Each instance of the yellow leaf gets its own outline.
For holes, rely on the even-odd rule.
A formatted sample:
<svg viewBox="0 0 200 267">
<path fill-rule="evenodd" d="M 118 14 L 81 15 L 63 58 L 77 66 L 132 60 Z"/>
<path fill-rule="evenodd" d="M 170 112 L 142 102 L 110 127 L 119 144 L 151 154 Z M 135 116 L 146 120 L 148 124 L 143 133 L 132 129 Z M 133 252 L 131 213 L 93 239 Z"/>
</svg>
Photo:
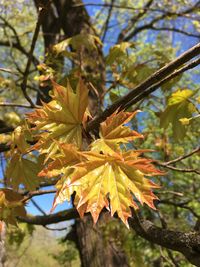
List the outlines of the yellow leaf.
<svg viewBox="0 0 200 267">
<path fill-rule="evenodd" d="M 19 125 L 21 121 L 21 120 L 17 113 L 13 112 L 7 112 L 9 113 L 5 113 L 4 118 L 4 119 L 7 123 L 7 124 L 12 126 L 15 127 Z"/>
<path fill-rule="evenodd" d="M 49 163 L 46 168 L 45 168 L 37 175 L 39 176 L 43 176 L 51 178 L 56 176 L 60 175 L 65 172 L 67 168 L 72 166 L 80 162 L 84 159 L 84 157 L 81 152 L 79 152 L 75 146 L 71 144 L 61 144 L 59 145 L 60 149 L 60 154 L 59 154 L 54 157 L 54 161 Z"/>
<path fill-rule="evenodd" d="M 168 104 L 169 106 L 177 104 L 182 102 L 186 100 L 190 97 L 195 93 L 194 91 L 187 89 L 183 89 L 185 90 L 179 90 L 173 93 L 172 94 L 168 101 Z"/>
<path fill-rule="evenodd" d="M 172 128 L 174 137 L 175 139 L 180 140 L 185 136 L 186 131 L 186 127 L 181 123 L 180 119 L 183 118 L 190 118 L 192 115 L 191 109 L 189 109 L 190 105 L 191 104 L 187 101 L 189 97 L 191 97 L 195 92 L 191 90 L 187 89 L 183 89 L 185 90 L 179 90 L 173 93 L 170 97 L 168 101 L 168 105 L 165 110 L 161 115 L 160 120 L 160 126 L 164 128 L 167 128 L 170 123 L 172 124 Z"/>
<path fill-rule="evenodd" d="M 124 124 L 126 124 L 140 111 L 132 112 L 126 112 L 122 111 L 118 113 L 116 112 L 114 113 L 103 122 L 100 127 L 100 135 L 101 139 L 98 139 L 91 144 L 91 145 L 93 151 L 107 153 L 112 154 L 120 150 L 120 146 L 119 148 L 120 143 L 127 143 L 134 140 L 138 138 L 143 138 L 143 135 L 136 132 L 137 131 L 131 130 L 129 126 L 124 126 Z"/>
<path fill-rule="evenodd" d="M 82 144 L 82 123 L 84 122 L 85 116 L 84 116 L 88 103 L 88 91 L 84 84 L 82 80 L 80 79 L 77 85 L 75 94 L 74 92 L 69 83 L 68 83 L 66 88 L 53 82 L 54 91 L 52 96 L 53 100 L 47 104 L 43 103 L 43 108 L 35 110 L 34 112 L 28 115 L 29 121 L 36 125 L 35 130 L 40 130 L 40 138 L 38 142 L 35 146 L 35 149 L 37 149 L 42 153 L 48 154 L 47 159 L 51 158 L 52 156 L 56 154 L 59 148 L 57 142 L 54 142 L 54 140 L 60 143 L 68 143 L 75 144 L 79 149 Z"/>
<path fill-rule="evenodd" d="M 131 216 L 130 207 L 137 208 L 136 200 L 142 204 L 145 203 L 152 208 L 154 208 L 153 200 L 158 198 L 151 191 L 152 188 L 157 188 L 159 187 L 145 177 L 146 176 L 158 175 L 163 174 L 155 168 L 151 163 L 151 160 L 138 157 L 141 151 L 128 151 L 128 152 L 121 154 L 116 153 L 112 155 L 104 155 L 93 152 L 81 152 L 86 159 L 82 162 L 72 166 L 74 170 L 71 174 L 69 173 L 62 178 L 62 184 L 59 190 L 59 194 L 57 194 L 54 201 L 54 205 L 69 199 L 69 195 L 76 191 L 76 195 L 78 200 L 77 207 L 79 213 L 90 212 L 95 222 L 97 221 L 101 211 L 105 206 L 108 210 L 110 208 L 112 217 L 116 211 L 117 212 L 122 221 L 128 226 L 127 218 Z"/>
<path fill-rule="evenodd" d="M 186 118 L 182 118 L 178 120 L 183 124 L 181 125 L 189 125 L 190 121 L 190 119 Z"/>
</svg>

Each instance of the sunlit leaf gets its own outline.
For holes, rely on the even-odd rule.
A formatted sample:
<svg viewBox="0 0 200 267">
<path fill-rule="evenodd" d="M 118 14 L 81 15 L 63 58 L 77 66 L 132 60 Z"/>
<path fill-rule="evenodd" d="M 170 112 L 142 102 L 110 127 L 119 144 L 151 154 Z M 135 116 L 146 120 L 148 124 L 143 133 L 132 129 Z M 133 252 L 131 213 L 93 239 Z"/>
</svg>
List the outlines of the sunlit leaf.
<svg viewBox="0 0 200 267">
<path fill-rule="evenodd" d="M 28 115 L 29 121 L 36 125 L 35 130 L 40 130 L 40 138 L 39 142 L 35 145 L 35 149 L 37 149 L 42 153 L 47 153 L 47 159 L 51 157 L 56 154 L 59 148 L 57 142 L 52 142 L 55 140 L 61 143 L 68 143 L 75 144 L 79 149 L 82 144 L 82 128 L 85 117 L 84 115 L 87 107 L 88 101 L 88 91 L 84 84 L 82 80 L 79 80 L 76 89 L 76 93 L 74 92 L 69 83 L 68 83 L 66 88 L 53 82 L 54 91 L 52 96 L 53 100 L 47 104 L 43 103 L 43 108 L 37 109 L 32 113 Z"/>
<path fill-rule="evenodd" d="M 130 207 L 137 208 L 137 204 L 138 200 L 141 204 L 145 203 L 149 206 L 154 209 L 153 200 L 158 198 L 152 193 L 152 188 L 158 188 L 158 186 L 144 176 L 160 175 L 161 173 L 151 164 L 151 160 L 143 158 L 139 158 L 140 151 L 130 151 L 123 154 L 113 154 L 112 156 L 91 152 L 83 152 L 84 157 L 87 159 L 73 166 L 74 171 L 71 174 L 69 173 L 63 177 L 59 191 L 55 198 L 54 205 L 69 199 L 69 195 L 76 191 L 77 199 L 78 199 L 77 206 L 79 213 L 83 215 L 86 212 L 90 212 L 95 222 L 97 221 L 101 210 L 105 207 L 111 210 L 112 217 L 116 211 L 123 222 L 128 225 L 127 220 L 131 215 Z M 73 190 L 70 193 L 71 186 Z"/>
<path fill-rule="evenodd" d="M 172 124 L 172 128 L 174 137 L 176 139 L 180 139 L 184 138 L 186 131 L 186 130 L 185 126 L 181 123 L 180 119 L 185 118 L 189 118 L 192 116 L 191 109 L 191 103 L 187 101 L 189 97 L 191 97 L 195 92 L 191 90 L 187 89 L 183 89 L 185 90 L 179 90 L 172 94 L 168 101 L 168 104 L 165 110 L 161 115 L 160 119 L 160 123 L 161 127 L 166 128 L 167 128 L 169 124 Z"/>
<path fill-rule="evenodd" d="M 65 40 L 53 46 L 55 52 L 59 54 L 60 53 L 62 53 L 67 56 L 72 56 L 73 54 L 73 52 L 68 52 L 66 49 L 70 46 L 72 46 L 74 50 L 80 50 L 83 46 L 87 48 L 88 50 L 95 49 L 97 48 L 97 44 L 102 45 L 101 41 L 100 40 L 97 36 L 91 35 L 92 34 L 81 33 Z"/>
<path fill-rule="evenodd" d="M 118 146 L 122 143 L 127 143 L 134 140 L 138 138 L 143 138 L 143 135 L 135 131 L 130 129 L 130 127 L 124 125 L 130 122 L 130 121 L 135 115 L 138 111 L 134 112 L 126 112 L 122 111 L 120 112 L 115 112 L 102 123 L 101 122 L 100 131 L 100 139 L 98 139 L 91 144 L 92 150 L 95 151 L 112 154 L 113 153 L 120 150 L 120 146 Z"/>
<path fill-rule="evenodd" d="M 123 60 L 124 57 L 127 57 L 127 49 L 130 48 L 134 47 L 134 44 L 129 42 L 123 42 L 121 43 L 116 45 L 111 48 L 109 53 L 106 59 L 106 61 L 108 65 L 112 65 L 115 61 L 119 62 L 119 61 Z"/>
</svg>

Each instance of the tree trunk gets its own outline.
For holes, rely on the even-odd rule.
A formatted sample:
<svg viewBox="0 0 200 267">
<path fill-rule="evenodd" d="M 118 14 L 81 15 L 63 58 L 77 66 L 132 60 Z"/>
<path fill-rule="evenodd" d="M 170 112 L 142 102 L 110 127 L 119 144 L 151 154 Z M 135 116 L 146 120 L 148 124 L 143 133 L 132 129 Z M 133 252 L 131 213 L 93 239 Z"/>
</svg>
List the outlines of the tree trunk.
<svg viewBox="0 0 200 267">
<path fill-rule="evenodd" d="M 76 220 L 75 225 L 75 229 L 76 243 L 79 250 L 82 266 L 83 267 L 127 267 L 129 266 L 124 252 L 112 242 L 106 242 L 101 231 L 101 229 L 110 218 L 106 217 L 106 215 L 102 215 L 99 220 L 98 224 L 94 227 L 91 217 L 88 216 L 82 220 Z M 61 29 L 64 31 L 65 39 L 81 33 L 96 35 L 95 31 L 90 22 L 89 16 L 84 6 L 74 7 L 74 6 L 83 2 L 79 0 L 54 0 L 50 8 L 47 12 L 46 18 L 43 22 L 42 27 L 45 42 L 45 51 L 50 51 L 52 44 L 55 44 L 59 38 L 58 35 Z M 95 68 L 87 65 L 83 66 L 86 71 L 91 73 L 93 84 L 98 92 L 98 97 L 93 89 L 89 92 L 93 115 L 99 111 L 99 102 L 101 102 L 101 96 L 104 92 L 105 80 L 105 69 L 102 51 L 99 46 L 98 49 L 92 52 L 85 48 L 83 52 L 85 57 L 91 57 L 94 65 L 95 61 Z M 47 0 L 34 0 L 36 7 L 47 4 Z M 48 93 L 49 88 L 47 88 L 46 93 Z"/>
<path fill-rule="evenodd" d="M 82 266 L 83 267 L 128 267 L 129 265 L 126 257 L 124 253 L 109 237 L 107 241 L 102 232 L 102 230 L 111 219 L 109 214 L 104 213 L 101 216 L 97 224 L 98 225 L 94 225 L 91 216 L 84 217 L 81 221 L 81 219 L 76 221 L 76 232 L 78 241 L 78 245 Z"/>
</svg>

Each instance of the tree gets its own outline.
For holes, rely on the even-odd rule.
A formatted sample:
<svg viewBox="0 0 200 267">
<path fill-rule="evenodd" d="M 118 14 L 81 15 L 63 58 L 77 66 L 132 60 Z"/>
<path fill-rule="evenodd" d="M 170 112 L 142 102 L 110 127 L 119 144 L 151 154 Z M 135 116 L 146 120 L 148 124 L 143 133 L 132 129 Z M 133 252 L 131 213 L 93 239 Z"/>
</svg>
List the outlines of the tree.
<svg viewBox="0 0 200 267">
<path fill-rule="evenodd" d="M 77 218 L 73 231 L 67 236 L 76 242 L 83 266 L 128 266 L 132 264 L 124 245 L 125 239 L 120 233 L 121 224 L 115 223 L 120 219 L 130 228 L 129 235 L 133 231 L 142 238 L 165 249 L 161 254 L 164 261 L 168 261 L 176 267 L 184 260 L 173 251 L 181 252 L 192 265 L 200 266 L 200 245 L 198 204 L 199 194 L 198 177 L 200 173 L 198 166 L 199 154 L 198 137 L 199 99 L 198 80 L 194 68 L 199 65 L 200 44 L 193 45 L 199 37 L 199 1 L 163 1 L 162 5 L 157 0 L 141 1 L 102 1 L 98 3 L 90 3 L 74 0 L 52 1 L 36 0 L 24 2 L 3 1 L 1 8 L 3 12 L 0 18 L 3 28 L 1 35 L 2 58 L 7 59 L 1 68 L 2 101 L 0 105 L 5 108 L 1 122 L 1 151 L 7 166 L 1 192 L 1 219 L 8 224 L 14 224 L 18 221 L 39 225 L 44 225 Z M 56 193 L 53 207 L 67 200 L 73 203 L 73 208 L 66 211 L 39 216 L 26 215 L 24 204 L 35 196 Z M 113 225 L 121 242 L 112 241 L 112 229 L 108 231 L 109 225 Z M 162 266 L 159 257 L 155 252 L 153 263 L 144 262 L 153 266 Z M 43 190 L 42 187 L 55 185 L 56 189 Z M 25 109 L 32 109 L 24 120 Z M 95 221 L 99 221 L 94 228 L 90 213 Z M 157 211 L 139 205 L 144 203 Z M 148 149 L 152 149 L 157 152 L 150 155 Z M 183 42 L 179 48 L 176 39 Z M 190 43 L 191 48 L 187 50 L 186 43 Z M 115 218 L 111 219 L 107 208 Z M 130 241 L 128 251 L 134 245 Z M 104 237 L 108 230 L 107 241 Z M 78 219 L 85 214 L 84 219 Z M 137 120 L 133 118 L 137 113 Z M 26 16 L 30 12 L 32 16 Z"/>
</svg>

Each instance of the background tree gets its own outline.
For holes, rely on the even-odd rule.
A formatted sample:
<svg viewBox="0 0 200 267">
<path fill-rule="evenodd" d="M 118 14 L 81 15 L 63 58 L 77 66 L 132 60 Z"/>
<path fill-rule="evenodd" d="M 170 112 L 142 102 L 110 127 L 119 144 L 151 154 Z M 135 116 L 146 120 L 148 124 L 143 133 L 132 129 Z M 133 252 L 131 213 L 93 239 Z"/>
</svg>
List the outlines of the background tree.
<svg viewBox="0 0 200 267">
<path fill-rule="evenodd" d="M 199 116 L 199 108 L 198 71 L 190 71 L 200 63 L 200 45 L 192 46 L 197 43 L 199 36 L 199 1 L 156 1 L 103 1 L 93 3 L 71 0 L 59 1 L 5 1 L 1 3 L 2 14 L 0 18 L 2 26 L 0 43 L 2 60 L 1 73 L 1 104 L 2 108 L 1 133 L 2 170 L 5 166 L 5 161 L 9 161 L 16 148 L 22 154 L 26 154 L 28 145 L 34 145 L 37 140 L 32 137 L 26 126 L 19 128 L 9 135 L 21 122 L 24 118 L 25 109 L 33 109 L 43 101 L 47 102 L 51 100 L 52 79 L 65 86 L 67 78 L 74 89 L 80 76 L 89 90 L 89 108 L 94 118 L 85 122 L 84 139 L 88 140 L 93 135 L 98 137 L 98 125 L 118 109 L 133 111 L 140 108 L 143 112 L 129 125 L 146 136 L 143 142 L 139 139 L 129 145 L 129 149 L 137 149 L 150 148 L 156 151 L 153 158 L 157 160 L 156 164 L 167 172 L 154 181 L 162 186 L 157 194 L 161 200 L 154 202 L 158 209 L 156 212 L 144 207 L 137 213 L 133 211 L 133 218 L 128 220 L 132 230 L 128 232 L 106 213 L 102 213 L 96 227 L 88 215 L 83 220 L 77 219 L 74 227 L 68 238 L 75 241 L 80 252 L 82 266 L 119 266 L 144 265 L 161 266 L 166 263 L 175 266 L 189 266 L 181 255 L 173 251 L 180 251 L 190 263 L 199 266 L 200 259 L 199 242 L 200 244 L 198 204 L 199 194 L 198 177 L 200 172 L 198 168 L 199 152 L 198 142 L 199 134 L 198 120 Z M 27 169 L 28 178 L 23 173 L 13 174 L 13 164 L 21 158 L 12 158 L 2 182 L 4 187 L 12 188 L 19 193 L 2 190 L 1 215 L 3 220 L 5 206 L 20 220 L 31 224 L 46 225 L 79 217 L 74 208 L 66 211 L 40 216 L 25 216 L 23 208 L 11 208 L 12 204 L 4 204 L 14 201 L 25 202 L 41 194 L 55 193 L 54 189 L 45 189 L 41 187 L 54 185 L 59 178 L 44 179 L 35 179 L 40 169 L 35 169 L 37 155 L 33 153 L 21 166 Z M 148 252 L 149 244 L 135 236 L 140 236 L 145 240 L 150 241 L 152 254 Z M 24 184 L 24 190 L 18 188 L 19 184 Z M 145 254 L 141 255 L 141 248 L 145 249 Z M 9 223 L 13 223 L 14 218 L 9 218 Z M 186 52 L 177 58 L 182 51 Z"/>
</svg>

